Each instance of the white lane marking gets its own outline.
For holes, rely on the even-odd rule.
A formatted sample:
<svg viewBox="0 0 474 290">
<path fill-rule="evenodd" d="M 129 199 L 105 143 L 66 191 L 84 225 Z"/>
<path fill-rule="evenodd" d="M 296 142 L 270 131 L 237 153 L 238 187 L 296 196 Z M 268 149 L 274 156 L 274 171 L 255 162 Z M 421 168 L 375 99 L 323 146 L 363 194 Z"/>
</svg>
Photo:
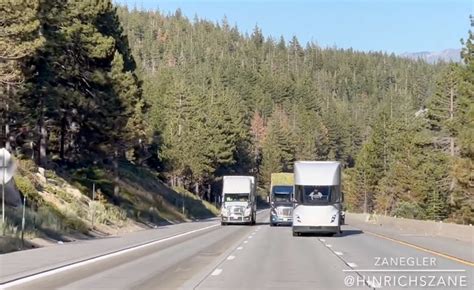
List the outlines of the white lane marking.
<svg viewBox="0 0 474 290">
<path fill-rule="evenodd" d="M 254 237 L 252 236 L 247 237 L 250 239 Z"/>
<path fill-rule="evenodd" d="M 325 242 L 325 239 L 318 239 L 322 242 Z"/>
<path fill-rule="evenodd" d="M 236 249 L 238 250 L 242 250 L 244 248 L 241 246 Z"/>
<path fill-rule="evenodd" d="M 248 243 L 247 239 L 246 241 L 242 242 L 245 244 Z"/>
<path fill-rule="evenodd" d="M 232 256 L 228 256 L 227 259 L 227 260 L 231 260 L 235 259 L 235 256 L 231 255 Z"/>
<path fill-rule="evenodd" d="M 357 266 L 357 264 L 349 262 L 348 261 L 347 265 L 352 268 L 358 267 Z"/>
<path fill-rule="evenodd" d="M 466 272 L 466 270 L 464 269 L 357 269 L 359 270 L 351 269 L 344 269 L 343 272 L 417 272 L 415 273 L 428 272 Z"/>
<path fill-rule="evenodd" d="M 375 288 L 381 288 L 381 285 L 379 281 L 372 281 L 369 279 L 370 280 L 366 280 L 366 282 L 370 287 Z"/>
<path fill-rule="evenodd" d="M 344 254 L 342 252 L 334 251 L 335 254 L 339 256 L 342 256 Z"/>
<path fill-rule="evenodd" d="M 333 246 L 330 244 L 325 244 L 326 247 L 331 248 Z"/>
<path fill-rule="evenodd" d="M 223 270 L 221 269 L 215 269 L 212 273 L 211 275 L 213 276 L 217 276 L 221 274 Z"/>
<path fill-rule="evenodd" d="M 198 232 L 215 227 L 220 226 L 220 224 L 214 224 L 216 225 L 209 226 L 202 228 L 179 234 L 165 238 L 160 239 L 144 243 L 139 245 L 133 246 L 107 254 L 74 263 L 61 267 L 49 270 L 39 273 L 24 277 L 13 281 L 0 284 L 0 289 L 3 289 L 19 285 L 41 278 L 60 273 L 65 271 L 83 266 L 126 253 L 161 243 Z"/>
</svg>

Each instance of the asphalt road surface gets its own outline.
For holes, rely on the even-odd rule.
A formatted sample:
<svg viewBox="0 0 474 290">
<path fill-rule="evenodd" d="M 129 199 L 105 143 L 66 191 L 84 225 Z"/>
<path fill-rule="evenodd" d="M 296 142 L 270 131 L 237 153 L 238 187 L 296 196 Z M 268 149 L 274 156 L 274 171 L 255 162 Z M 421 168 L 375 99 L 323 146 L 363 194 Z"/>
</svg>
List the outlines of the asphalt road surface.
<svg viewBox="0 0 474 290">
<path fill-rule="evenodd" d="M 420 245 L 414 245 L 364 232 L 350 225 L 343 226 L 343 235 L 334 237 L 321 235 L 292 237 L 291 227 L 269 227 L 267 210 L 258 214 L 258 223 L 254 226 L 237 225 L 221 226 L 218 220 L 181 224 L 146 231 L 126 237 L 51 247 L 0 256 L 0 288 L 13 289 L 375 289 L 474 289 L 473 278 L 474 263 L 462 257 L 455 257 L 429 250 Z"/>
</svg>

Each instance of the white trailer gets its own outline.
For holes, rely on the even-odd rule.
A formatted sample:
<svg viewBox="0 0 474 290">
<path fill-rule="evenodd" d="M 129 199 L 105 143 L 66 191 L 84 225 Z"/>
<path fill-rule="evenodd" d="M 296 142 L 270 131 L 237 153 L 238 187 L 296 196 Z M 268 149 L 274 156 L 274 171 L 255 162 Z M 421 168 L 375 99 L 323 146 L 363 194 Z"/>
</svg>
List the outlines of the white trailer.
<svg viewBox="0 0 474 290">
<path fill-rule="evenodd" d="M 292 231 L 294 236 L 304 233 L 326 232 L 335 234 L 341 232 L 341 224 L 340 217 L 342 208 L 343 196 L 341 190 L 341 166 L 340 162 L 330 161 L 296 161 L 294 167 L 294 180 L 295 178 L 294 192 L 295 198 L 294 203 Z"/>
<path fill-rule="evenodd" d="M 256 213 L 255 178 L 252 176 L 224 176 L 223 179 L 222 204 L 221 209 L 221 224 L 225 225 L 229 223 L 238 223 L 255 224 L 256 218 Z"/>
</svg>

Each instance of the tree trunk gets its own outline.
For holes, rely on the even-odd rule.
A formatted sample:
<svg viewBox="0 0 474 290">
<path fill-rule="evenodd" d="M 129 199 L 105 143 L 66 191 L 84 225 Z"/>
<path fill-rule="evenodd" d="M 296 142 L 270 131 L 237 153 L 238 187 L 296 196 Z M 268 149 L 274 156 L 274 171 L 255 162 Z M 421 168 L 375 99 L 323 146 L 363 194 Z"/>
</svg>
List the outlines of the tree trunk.
<svg viewBox="0 0 474 290">
<path fill-rule="evenodd" d="M 118 151 L 115 151 L 114 153 L 114 157 L 112 163 L 113 163 L 114 181 L 114 199 L 118 201 L 119 193 L 120 193 L 119 180 L 120 182 L 118 163 Z"/>
<path fill-rule="evenodd" d="M 197 180 L 195 183 L 195 194 L 200 198 L 201 198 L 199 188 L 199 183 Z"/>
<path fill-rule="evenodd" d="M 5 122 L 5 147 L 10 153 L 11 151 L 10 135 L 9 120 L 9 107 L 8 100 L 11 98 L 10 93 L 10 84 L 7 84 L 7 97 L 5 109 L 5 114 L 4 118 Z"/>
<path fill-rule="evenodd" d="M 61 121 L 60 142 L 60 158 L 62 162 L 64 162 L 65 156 L 65 148 L 66 130 L 66 112 L 64 112 Z"/>
<path fill-rule="evenodd" d="M 364 192 L 364 214 L 366 214 L 368 209 L 368 199 L 367 186 L 366 182 L 365 171 L 363 174 Z"/>
<path fill-rule="evenodd" d="M 452 123 L 452 121 L 454 117 L 454 90 L 451 86 L 450 93 L 450 120 Z M 454 156 L 454 138 L 452 135 L 450 138 L 450 152 L 451 156 Z"/>
<path fill-rule="evenodd" d="M 6 107 L 6 111 L 5 126 L 5 147 L 9 152 L 13 151 L 11 149 L 10 136 L 9 119 L 9 114 L 8 109 L 9 111 L 8 105 L 7 103 Z"/>
<path fill-rule="evenodd" d="M 47 145 L 48 133 L 44 123 L 43 116 L 41 116 L 39 122 L 39 143 L 38 141 L 39 149 L 38 164 L 43 167 L 46 167 L 47 163 Z"/>
</svg>

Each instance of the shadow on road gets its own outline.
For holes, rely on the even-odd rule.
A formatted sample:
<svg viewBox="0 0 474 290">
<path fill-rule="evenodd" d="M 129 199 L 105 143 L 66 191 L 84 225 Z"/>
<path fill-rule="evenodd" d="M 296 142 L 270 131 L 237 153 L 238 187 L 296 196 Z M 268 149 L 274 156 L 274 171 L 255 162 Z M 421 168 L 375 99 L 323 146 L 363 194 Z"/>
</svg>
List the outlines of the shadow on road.
<svg viewBox="0 0 474 290">
<path fill-rule="evenodd" d="M 300 236 L 305 237 L 328 237 L 332 236 L 337 237 L 342 237 L 360 234 L 363 234 L 363 231 L 359 230 L 343 230 L 341 234 L 323 233 L 301 233 Z"/>
<path fill-rule="evenodd" d="M 359 234 L 363 234 L 363 231 L 359 230 L 343 230 L 341 235 L 339 235 L 343 237 L 346 236 L 355 235 Z"/>
<path fill-rule="evenodd" d="M 265 222 L 261 221 L 263 222 L 256 222 L 256 225 L 268 225 L 271 223 L 267 222 L 269 221 Z"/>
</svg>

